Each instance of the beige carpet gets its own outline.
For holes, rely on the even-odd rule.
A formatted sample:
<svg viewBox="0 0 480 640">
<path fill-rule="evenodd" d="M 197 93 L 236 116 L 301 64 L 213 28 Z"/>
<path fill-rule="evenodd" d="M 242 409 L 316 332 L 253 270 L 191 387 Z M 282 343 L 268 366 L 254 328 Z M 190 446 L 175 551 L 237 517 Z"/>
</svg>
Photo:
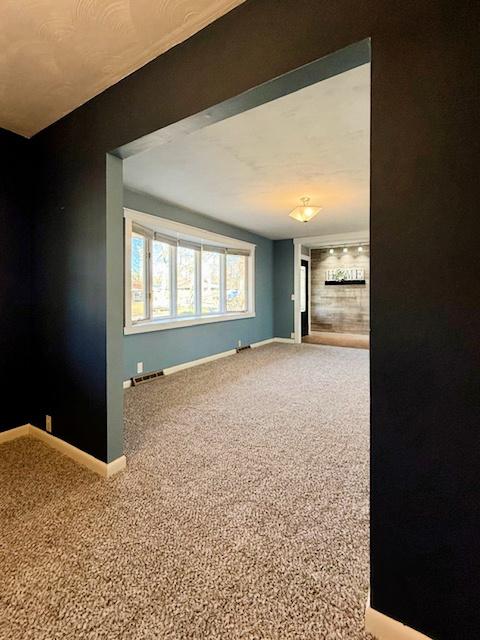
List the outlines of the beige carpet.
<svg viewBox="0 0 480 640">
<path fill-rule="evenodd" d="M 343 347 L 369 349 L 369 335 L 347 333 L 329 332 L 319 332 L 313 331 L 311 334 L 302 338 L 304 343 Z"/>
<path fill-rule="evenodd" d="M 361 629 L 368 585 L 368 353 L 361 350 L 277 344 L 245 352 L 126 391 L 126 433 L 127 471 L 107 481 L 99 478 L 35 440 L 20 439 L 0 445 L 0 640 L 166 639 L 179 640 L 362 640 L 368 637 Z"/>
</svg>

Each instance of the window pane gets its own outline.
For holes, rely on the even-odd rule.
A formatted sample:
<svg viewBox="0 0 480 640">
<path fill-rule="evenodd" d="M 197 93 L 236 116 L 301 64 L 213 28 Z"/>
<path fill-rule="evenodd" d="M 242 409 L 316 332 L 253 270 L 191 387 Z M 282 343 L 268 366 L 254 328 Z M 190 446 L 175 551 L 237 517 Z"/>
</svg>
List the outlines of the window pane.
<svg viewBox="0 0 480 640">
<path fill-rule="evenodd" d="M 246 276 L 247 270 L 247 257 L 236 255 L 226 255 L 226 311 L 246 311 L 247 307 Z"/>
<path fill-rule="evenodd" d="M 207 251 L 202 251 L 202 313 L 214 313 L 220 311 L 220 273 L 221 257 L 220 253 Z"/>
<path fill-rule="evenodd" d="M 169 316 L 171 312 L 170 309 L 170 246 L 165 243 L 153 240 L 152 245 L 152 316 L 155 317 Z"/>
<path fill-rule="evenodd" d="M 131 246 L 131 311 L 132 321 L 134 321 L 146 318 L 146 258 L 147 242 L 146 238 L 136 233 L 132 233 Z"/>
<path fill-rule="evenodd" d="M 195 258 L 195 250 L 188 248 L 179 246 L 177 249 L 177 315 L 195 315 L 195 301 L 196 293 L 195 288 L 196 277 Z"/>
</svg>

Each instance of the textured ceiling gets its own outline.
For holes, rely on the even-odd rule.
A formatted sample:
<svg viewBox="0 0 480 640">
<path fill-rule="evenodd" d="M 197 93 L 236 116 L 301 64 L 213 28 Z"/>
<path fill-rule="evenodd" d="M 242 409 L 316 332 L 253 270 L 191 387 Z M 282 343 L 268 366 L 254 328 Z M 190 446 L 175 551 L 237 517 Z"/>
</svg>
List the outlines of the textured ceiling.
<svg viewBox="0 0 480 640">
<path fill-rule="evenodd" d="M 28 137 L 49 125 L 168 49 L 189 37 L 243 1 L 239 0 L 0 0 L 0 126 Z"/>
<path fill-rule="evenodd" d="M 124 161 L 124 181 L 129 187 L 275 239 L 363 231 L 369 227 L 370 123 L 370 64 L 366 64 L 189 134 L 183 135 L 143 153 L 132 156 Z M 312 205 L 320 205 L 324 209 L 310 222 L 304 225 L 288 217 L 289 211 L 299 205 L 301 196 L 310 196 Z"/>
</svg>

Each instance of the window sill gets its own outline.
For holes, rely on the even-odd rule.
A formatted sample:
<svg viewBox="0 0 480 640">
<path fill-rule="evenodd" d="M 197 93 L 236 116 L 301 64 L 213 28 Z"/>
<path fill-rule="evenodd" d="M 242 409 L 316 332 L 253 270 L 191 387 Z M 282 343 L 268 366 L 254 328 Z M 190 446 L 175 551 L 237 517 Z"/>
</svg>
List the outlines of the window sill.
<svg viewBox="0 0 480 640">
<path fill-rule="evenodd" d="M 255 312 L 242 312 L 242 313 L 215 315 L 199 317 L 190 317 L 183 319 L 179 319 L 173 320 L 169 319 L 163 320 L 158 320 L 136 324 L 124 327 L 124 335 L 129 335 L 164 330 L 173 329 L 226 321 L 254 318 L 256 316 Z"/>
</svg>

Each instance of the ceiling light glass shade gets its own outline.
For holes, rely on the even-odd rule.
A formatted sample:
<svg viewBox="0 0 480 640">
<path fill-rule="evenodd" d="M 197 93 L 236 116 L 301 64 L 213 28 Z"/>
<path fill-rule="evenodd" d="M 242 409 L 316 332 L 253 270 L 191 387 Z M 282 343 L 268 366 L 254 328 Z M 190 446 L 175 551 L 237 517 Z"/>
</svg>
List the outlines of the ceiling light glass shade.
<svg viewBox="0 0 480 640">
<path fill-rule="evenodd" d="M 306 198 L 300 198 L 304 205 L 294 208 L 289 214 L 290 217 L 298 221 L 303 222 L 307 222 L 317 215 L 322 208 L 323 207 L 313 206 L 309 205 L 309 198 L 305 197 Z"/>
</svg>

